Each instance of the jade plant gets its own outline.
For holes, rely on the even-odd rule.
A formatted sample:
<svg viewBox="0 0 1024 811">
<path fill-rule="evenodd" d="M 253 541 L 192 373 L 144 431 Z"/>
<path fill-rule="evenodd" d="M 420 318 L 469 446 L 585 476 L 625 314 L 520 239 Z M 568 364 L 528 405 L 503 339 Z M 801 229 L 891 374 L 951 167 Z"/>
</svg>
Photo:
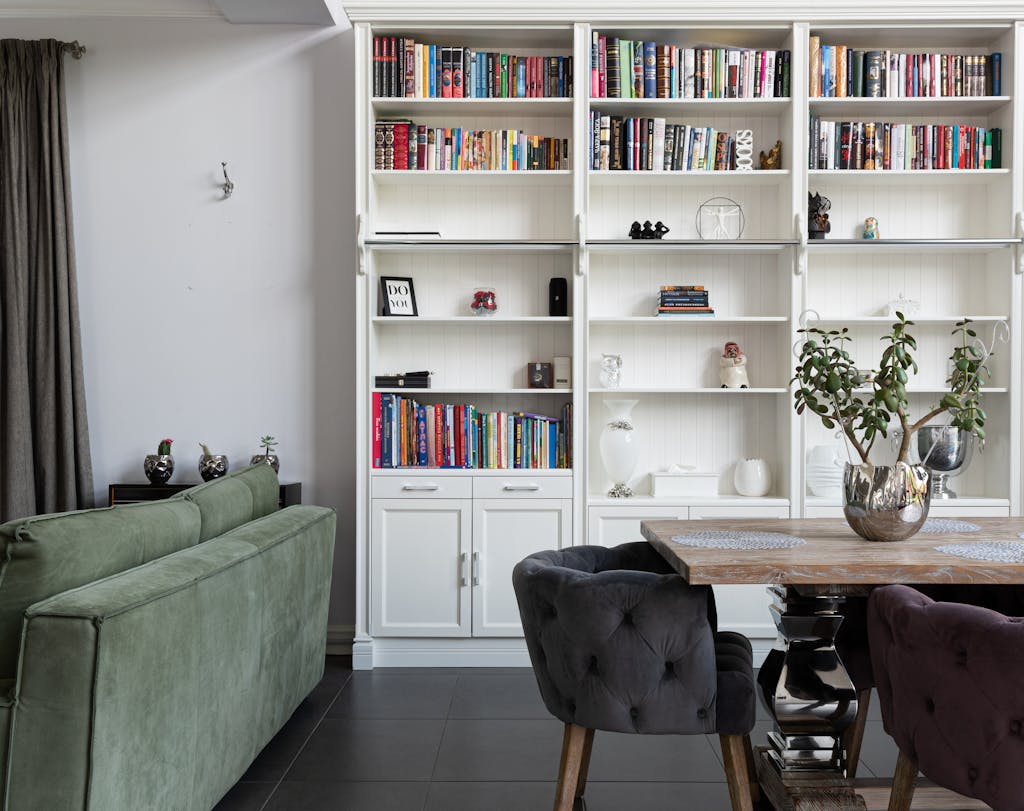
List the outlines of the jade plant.
<svg viewBox="0 0 1024 811">
<path fill-rule="evenodd" d="M 826 330 L 814 327 L 799 330 L 805 337 L 791 384 L 795 382 L 794 407 L 799 415 L 807 411 L 818 416 L 826 428 L 841 430 L 862 461 L 866 464 L 877 439 L 886 438 L 893 427 L 899 431 L 898 462 L 908 462 L 913 433 L 939 416 L 948 413 L 951 425 L 969 433 L 984 441 L 986 415 L 980 404 L 982 387 L 990 375 L 985 362 L 989 354 L 979 343 L 970 319 L 958 320 L 952 333 L 957 338 L 950 358 L 952 371 L 946 381 L 949 388 L 938 403 L 915 422 L 911 418 L 907 390 L 909 374 L 919 371 L 913 355 L 918 345 L 907 329 L 915 324 L 898 311 L 890 332 L 881 339 L 884 346 L 877 369 L 865 371 L 857 367 L 849 351 L 850 338 L 848 328 Z"/>
<path fill-rule="evenodd" d="M 163 438 L 158 444 L 157 455 L 171 455 L 171 446 L 174 440 L 170 438 Z"/>
</svg>

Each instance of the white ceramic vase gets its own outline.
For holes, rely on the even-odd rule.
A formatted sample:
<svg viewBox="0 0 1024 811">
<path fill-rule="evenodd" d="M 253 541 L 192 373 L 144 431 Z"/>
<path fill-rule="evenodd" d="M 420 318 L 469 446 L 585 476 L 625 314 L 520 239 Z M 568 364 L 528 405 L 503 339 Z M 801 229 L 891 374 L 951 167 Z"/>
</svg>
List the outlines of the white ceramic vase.
<svg viewBox="0 0 1024 811">
<path fill-rule="evenodd" d="M 639 449 L 631 413 L 638 401 L 612 399 L 603 401 L 611 416 L 602 430 L 599 444 L 601 457 L 604 467 L 613 483 L 608 495 L 612 497 L 631 497 L 633 493 L 628 484 L 638 461 Z"/>
<path fill-rule="evenodd" d="M 771 473 L 768 463 L 763 459 L 755 458 L 751 459 L 743 459 L 736 464 L 734 475 L 734 484 L 737 492 L 741 495 L 751 497 L 760 497 L 766 495 L 771 490 Z"/>
</svg>

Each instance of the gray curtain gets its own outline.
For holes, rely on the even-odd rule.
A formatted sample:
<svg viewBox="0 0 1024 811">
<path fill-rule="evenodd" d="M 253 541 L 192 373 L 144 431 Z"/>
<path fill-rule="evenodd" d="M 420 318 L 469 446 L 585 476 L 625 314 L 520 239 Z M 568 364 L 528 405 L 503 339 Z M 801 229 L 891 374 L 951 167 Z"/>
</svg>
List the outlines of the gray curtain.
<svg viewBox="0 0 1024 811">
<path fill-rule="evenodd" d="M 0 521 L 20 516 L 92 506 L 93 492 L 82 365 L 72 229 L 72 212 L 62 43 L 52 40 L 34 41 L 0 40 Z"/>
</svg>

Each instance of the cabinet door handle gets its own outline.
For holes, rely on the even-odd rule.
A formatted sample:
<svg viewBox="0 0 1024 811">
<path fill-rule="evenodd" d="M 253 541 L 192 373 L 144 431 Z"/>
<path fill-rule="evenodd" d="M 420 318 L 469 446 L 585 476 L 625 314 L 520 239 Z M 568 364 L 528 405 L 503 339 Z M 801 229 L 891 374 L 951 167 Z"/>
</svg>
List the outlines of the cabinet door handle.
<svg viewBox="0 0 1024 811">
<path fill-rule="evenodd" d="M 479 551 L 472 554 L 472 585 L 475 586 L 479 585 L 479 577 L 480 555 Z"/>
<path fill-rule="evenodd" d="M 507 483 L 503 486 L 503 490 L 508 492 L 525 491 L 533 492 L 541 489 L 539 485 L 534 483 L 520 484 L 511 484 Z"/>
<path fill-rule="evenodd" d="M 459 583 L 460 587 L 464 587 L 467 585 L 466 574 L 466 568 L 467 555 L 464 551 L 459 558 L 458 570 L 459 574 Z"/>
<path fill-rule="evenodd" d="M 425 484 L 403 484 L 401 489 L 404 491 L 427 491 L 431 492 L 439 490 L 439 485 L 434 483 L 427 483 Z"/>
</svg>

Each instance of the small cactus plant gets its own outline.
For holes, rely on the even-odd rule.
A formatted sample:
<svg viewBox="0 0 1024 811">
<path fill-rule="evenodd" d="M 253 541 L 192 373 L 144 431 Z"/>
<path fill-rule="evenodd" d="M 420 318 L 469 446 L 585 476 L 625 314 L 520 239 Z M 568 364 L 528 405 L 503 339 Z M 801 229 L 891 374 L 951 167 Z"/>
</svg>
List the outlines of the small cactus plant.
<svg viewBox="0 0 1024 811">
<path fill-rule="evenodd" d="M 163 438 L 158 444 L 157 455 L 171 455 L 171 446 L 174 440 L 170 438 Z"/>
</svg>

